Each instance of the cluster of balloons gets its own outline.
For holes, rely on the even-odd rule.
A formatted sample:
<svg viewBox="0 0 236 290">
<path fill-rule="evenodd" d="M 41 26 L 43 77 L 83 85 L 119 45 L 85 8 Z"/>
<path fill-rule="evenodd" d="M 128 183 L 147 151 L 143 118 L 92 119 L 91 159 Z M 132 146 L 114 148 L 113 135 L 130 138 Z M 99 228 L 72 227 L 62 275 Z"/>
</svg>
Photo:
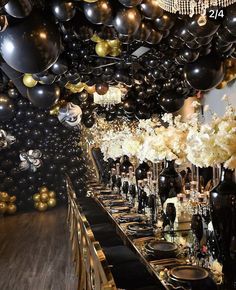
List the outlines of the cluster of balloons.
<svg viewBox="0 0 236 290">
<path fill-rule="evenodd" d="M 86 169 L 82 155 L 82 151 L 78 144 L 80 136 L 80 131 L 75 131 L 71 136 L 71 131 L 61 124 L 59 120 L 55 117 L 50 115 L 48 111 L 34 107 L 28 100 L 18 97 L 14 99 L 10 99 L 14 105 L 14 116 L 8 121 L 0 122 L 0 128 L 10 135 L 15 137 L 15 142 L 9 147 L 2 149 L 5 153 L 0 155 L 0 191 L 6 191 L 17 197 L 17 207 L 24 210 L 34 208 L 34 201 L 32 197 L 38 191 L 40 187 L 45 186 L 56 191 L 56 198 L 59 203 L 63 203 L 67 200 L 65 178 L 65 174 L 69 175 L 72 181 L 76 191 L 80 195 L 85 194 L 85 175 Z M 19 166 L 22 162 L 19 157 L 22 152 L 32 152 L 29 150 L 39 150 L 43 154 L 40 158 L 42 162 L 41 166 L 34 172 L 29 170 L 21 170 Z M 16 90 L 12 87 L 11 90 Z M 16 91 L 13 95 L 16 95 Z"/>
<path fill-rule="evenodd" d="M 55 207 L 57 202 L 56 199 L 56 193 L 53 191 L 49 191 L 47 187 L 45 186 L 40 188 L 38 193 L 33 194 L 34 206 L 38 211 L 46 211 L 47 209 Z"/>
<path fill-rule="evenodd" d="M 117 117 L 138 118 L 148 118 L 154 112 L 172 112 L 179 109 L 183 104 L 184 99 L 195 94 L 199 91 L 207 91 L 219 85 L 225 77 L 224 63 L 227 59 L 236 57 L 235 47 L 236 37 L 236 4 L 227 7 L 216 18 L 211 18 L 209 12 L 205 17 L 197 15 L 191 17 L 187 15 L 171 14 L 160 8 L 156 0 L 96 0 L 76 1 L 56 0 L 50 1 L 11 0 L 2 2 L 2 20 L 4 29 L 0 32 L 0 51 L 3 61 L 0 66 L 13 82 L 23 96 L 29 100 L 36 107 L 43 109 L 50 109 L 63 99 L 70 101 L 76 97 L 70 94 L 79 94 L 78 98 L 85 110 L 82 120 L 86 126 L 90 127 L 94 122 L 94 111 L 106 115 L 107 121 Z M 95 92 L 104 94 L 109 85 L 124 85 L 129 91 L 119 106 L 111 106 L 110 112 L 89 101 L 85 106 L 85 99 L 91 99 L 90 95 Z M 0 99 L 0 110 L 2 121 L 13 116 L 14 108 L 11 102 Z M 133 96 L 135 91 L 138 95 L 137 101 Z M 149 110 L 153 105 L 155 109 Z"/>
<path fill-rule="evenodd" d="M 12 196 L 7 193 L 8 192 L 0 192 L 0 214 L 14 214 L 17 210 L 17 208 L 15 204 L 16 200 L 16 196 L 12 195 Z"/>
</svg>

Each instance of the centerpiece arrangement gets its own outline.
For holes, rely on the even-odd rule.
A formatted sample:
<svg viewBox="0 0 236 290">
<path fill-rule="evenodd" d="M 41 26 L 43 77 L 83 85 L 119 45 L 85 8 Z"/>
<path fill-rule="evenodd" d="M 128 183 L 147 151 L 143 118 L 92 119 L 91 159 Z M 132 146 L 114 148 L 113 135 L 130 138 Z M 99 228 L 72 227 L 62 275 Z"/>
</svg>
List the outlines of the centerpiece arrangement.
<svg viewBox="0 0 236 290">
<path fill-rule="evenodd" d="M 227 103 L 225 113 L 221 117 L 210 111 L 208 106 L 204 107 L 205 114 L 211 114 L 211 121 L 206 123 L 198 110 L 201 106 L 199 102 L 192 102 L 196 112 L 191 115 L 187 121 L 183 122 L 180 116 L 174 116 L 171 114 L 164 114 L 160 120 L 156 118 L 127 124 L 123 123 L 119 125 L 108 128 L 104 125 L 96 128 L 99 132 L 97 139 L 105 160 L 111 158 L 115 160 L 123 156 L 134 157 L 140 163 L 148 161 L 154 164 L 165 161 L 165 167 L 159 175 L 157 180 L 158 188 L 158 195 L 161 201 L 162 206 L 168 198 L 176 197 L 179 193 L 183 191 L 181 178 L 179 174 L 175 169 L 175 163 L 179 165 L 186 161 L 198 167 L 221 167 L 221 176 L 219 184 L 210 192 L 209 206 L 211 215 L 211 221 L 213 225 L 215 238 L 217 244 L 218 252 L 217 258 L 222 263 L 225 280 L 226 289 L 231 289 L 235 283 L 232 271 L 235 267 L 236 251 L 236 185 L 233 179 L 236 166 L 236 111 L 225 96 L 221 99 Z"/>
</svg>

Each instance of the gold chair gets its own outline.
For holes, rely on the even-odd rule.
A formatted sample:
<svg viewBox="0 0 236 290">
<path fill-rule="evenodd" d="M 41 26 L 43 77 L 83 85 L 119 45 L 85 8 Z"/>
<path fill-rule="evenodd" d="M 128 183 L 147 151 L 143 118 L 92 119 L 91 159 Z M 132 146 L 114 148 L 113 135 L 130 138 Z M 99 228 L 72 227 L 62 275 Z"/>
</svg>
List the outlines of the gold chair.
<svg viewBox="0 0 236 290">
<path fill-rule="evenodd" d="M 72 248 L 73 259 L 75 263 L 75 267 L 78 280 L 78 290 L 117 290 L 116 286 L 104 253 L 98 241 L 96 241 L 91 228 L 78 203 L 76 196 L 69 178 L 67 176 L 68 211 L 68 215 L 67 217 L 69 225 Z"/>
</svg>

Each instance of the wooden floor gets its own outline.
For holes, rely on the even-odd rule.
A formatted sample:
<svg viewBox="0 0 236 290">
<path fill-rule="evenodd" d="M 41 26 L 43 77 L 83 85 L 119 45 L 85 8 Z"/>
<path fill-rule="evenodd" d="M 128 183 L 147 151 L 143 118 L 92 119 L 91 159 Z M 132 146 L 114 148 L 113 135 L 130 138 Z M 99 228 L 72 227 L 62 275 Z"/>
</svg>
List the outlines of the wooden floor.
<svg viewBox="0 0 236 290">
<path fill-rule="evenodd" d="M 76 290 L 76 279 L 74 275 L 74 269 L 71 261 L 70 242 L 68 238 L 68 229 L 66 223 L 66 208 L 56 208 L 53 210 L 42 213 L 35 212 L 19 214 L 14 216 L 4 217 L 0 217 L 0 290 Z"/>
</svg>

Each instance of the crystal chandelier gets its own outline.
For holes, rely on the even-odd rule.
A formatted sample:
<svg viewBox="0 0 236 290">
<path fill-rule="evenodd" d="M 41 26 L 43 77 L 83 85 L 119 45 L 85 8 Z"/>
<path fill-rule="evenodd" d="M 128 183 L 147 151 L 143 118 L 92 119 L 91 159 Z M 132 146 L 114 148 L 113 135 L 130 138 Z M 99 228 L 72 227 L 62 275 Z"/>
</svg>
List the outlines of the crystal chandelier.
<svg viewBox="0 0 236 290">
<path fill-rule="evenodd" d="M 172 13 L 177 13 L 185 15 L 189 15 L 191 17 L 195 14 L 199 14 L 203 16 L 206 15 L 206 10 L 210 7 L 217 7 L 221 8 L 226 7 L 236 2 L 234 1 L 236 0 L 157 0 L 158 4 L 162 9 Z"/>
<path fill-rule="evenodd" d="M 96 91 L 93 95 L 94 99 L 94 103 L 104 106 L 108 106 L 118 104 L 121 102 L 121 99 L 124 94 L 123 90 L 121 88 L 113 86 L 110 86 L 108 91 L 106 94 L 102 95 L 99 95 Z"/>
</svg>

